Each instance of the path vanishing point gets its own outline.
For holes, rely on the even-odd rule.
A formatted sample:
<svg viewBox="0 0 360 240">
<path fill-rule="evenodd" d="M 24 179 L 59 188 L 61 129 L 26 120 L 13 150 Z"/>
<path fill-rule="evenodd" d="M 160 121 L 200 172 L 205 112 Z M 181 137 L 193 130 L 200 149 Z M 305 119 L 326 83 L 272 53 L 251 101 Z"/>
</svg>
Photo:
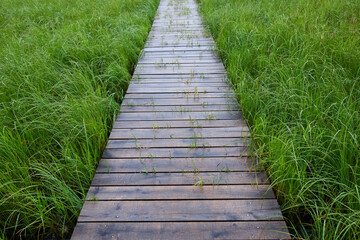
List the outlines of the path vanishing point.
<svg viewBox="0 0 360 240">
<path fill-rule="evenodd" d="M 250 133 L 230 86 L 226 81 L 226 72 L 221 60 L 214 49 L 215 44 L 210 34 L 204 28 L 194 0 L 161 0 L 156 16 L 143 53 L 139 60 L 116 121 L 82 209 L 72 239 L 87 239 L 217 239 L 289 239 L 288 231 L 277 202 L 264 171 L 257 168 L 255 159 L 250 157 Z"/>
</svg>

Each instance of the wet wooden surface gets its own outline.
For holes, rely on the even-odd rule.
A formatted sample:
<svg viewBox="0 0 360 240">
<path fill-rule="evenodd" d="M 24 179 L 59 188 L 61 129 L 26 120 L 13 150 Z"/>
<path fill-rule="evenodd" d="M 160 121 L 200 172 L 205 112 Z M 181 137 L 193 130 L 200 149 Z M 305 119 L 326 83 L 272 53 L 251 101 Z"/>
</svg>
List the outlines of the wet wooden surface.
<svg viewBox="0 0 360 240">
<path fill-rule="evenodd" d="M 231 87 L 226 81 L 226 72 L 221 60 L 216 53 L 214 41 L 203 25 L 194 0 L 161 0 L 158 11 L 142 55 L 138 63 L 111 133 L 108 144 L 100 161 L 73 234 L 72 239 L 248 239 L 289 239 L 288 232 L 277 202 L 265 172 L 258 166 L 256 158 L 252 157 L 250 132 Z"/>
</svg>

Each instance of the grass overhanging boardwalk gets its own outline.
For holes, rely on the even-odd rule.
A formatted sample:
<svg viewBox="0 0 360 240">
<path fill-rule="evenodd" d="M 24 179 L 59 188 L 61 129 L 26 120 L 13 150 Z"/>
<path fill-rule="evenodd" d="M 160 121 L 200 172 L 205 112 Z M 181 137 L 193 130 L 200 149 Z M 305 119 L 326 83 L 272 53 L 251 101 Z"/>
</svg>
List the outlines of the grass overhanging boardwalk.
<svg viewBox="0 0 360 240">
<path fill-rule="evenodd" d="M 220 59 L 213 50 L 214 43 L 212 38 L 204 29 L 194 0 L 162 0 L 142 56 L 139 61 L 108 142 L 79 217 L 72 239 L 284 239 L 289 238 L 278 204 L 264 172 L 256 169 L 256 164 L 249 151 L 250 139 L 249 131 L 230 88 L 226 81 L 226 72 Z"/>
</svg>

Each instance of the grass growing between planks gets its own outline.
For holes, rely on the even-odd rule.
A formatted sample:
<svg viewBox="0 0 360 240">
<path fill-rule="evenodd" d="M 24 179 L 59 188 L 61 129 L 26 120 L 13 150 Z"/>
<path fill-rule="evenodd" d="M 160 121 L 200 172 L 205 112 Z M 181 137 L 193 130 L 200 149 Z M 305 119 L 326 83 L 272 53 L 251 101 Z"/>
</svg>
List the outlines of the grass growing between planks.
<svg viewBox="0 0 360 240">
<path fill-rule="evenodd" d="M 40 0 L 2 0 L 0 6 L 0 171 L 0 238 L 38 238 L 49 237 L 64 238 L 70 236 L 99 159 L 106 144 L 108 134 L 119 109 L 119 104 L 126 89 L 139 54 L 145 42 L 155 14 L 159 0 L 98 0 L 94 1 Z"/>
<path fill-rule="evenodd" d="M 214 37 L 227 70 L 229 78 L 234 87 L 259 149 L 257 153 L 265 166 L 276 189 L 284 214 L 297 237 L 315 239 L 360 239 L 360 231 L 360 82 L 360 1 L 322 0 L 318 1 L 304 0 L 261 0 L 257 1 L 245 0 L 199 0 L 201 12 Z"/>
</svg>

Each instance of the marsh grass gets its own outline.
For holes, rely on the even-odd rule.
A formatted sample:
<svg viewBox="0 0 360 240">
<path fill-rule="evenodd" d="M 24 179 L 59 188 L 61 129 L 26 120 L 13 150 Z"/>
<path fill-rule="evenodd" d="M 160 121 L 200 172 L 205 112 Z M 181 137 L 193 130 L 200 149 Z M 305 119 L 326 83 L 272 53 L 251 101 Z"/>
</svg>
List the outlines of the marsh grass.
<svg viewBox="0 0 360 240">
<path fill-rule="evenodd" d="M 106 0 L 102 1 L 32 0 L 2 0 L 0 4 L 0 170 L 0 238 L 44 238 L 48 237 L 65 238 L 70 236 L 100 157 L 107 141 L 108 134 L 119 109 L 119 105 L 149 31 L 159 0 Z"/>
<path fill-rule="evenodd" d="M 360 239 L 360 157 L 359 153 L 360 119 L 359 113 L 360 101 L 360 1 L 322 0 L 318 1 L 302 0 L 261 0 L 257 1 L 215 0 L 199 0 L 202 15 L 209 26 L 227 70 L 229 79 L 233 85 L 258 148 L 257 155 L 268 171 L 285 216 L 295 236 L 314 239 Z"/>
</svg>

